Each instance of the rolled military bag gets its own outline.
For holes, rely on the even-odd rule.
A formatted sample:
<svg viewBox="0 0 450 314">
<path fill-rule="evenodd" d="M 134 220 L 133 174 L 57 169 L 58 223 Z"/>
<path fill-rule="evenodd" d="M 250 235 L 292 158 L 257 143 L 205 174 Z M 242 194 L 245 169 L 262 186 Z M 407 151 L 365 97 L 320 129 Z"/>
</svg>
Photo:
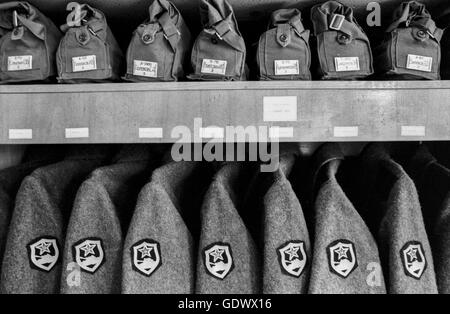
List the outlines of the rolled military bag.
<svg viewBox="0 0 450 314">
<path fill-rule="evenodd" d="M 155 0 L 149 8 L 149 19 L 138 27 L 133 36 L 127 52 L 127 71 L 125 77 L 126 80 L 138 82 L 141 81 L 176 81 L 184 77 L 184 66 L 189 57 L 191 41 L 191 34 L 180 13 L 174 5 L 166 0 Z"/>
<path fill-rule="evenodd" d="M 330 1 L 313 7 L 311 11 L 311 19 L 313 23 L 314 29 L 316 52 L 317 56 L 316 69 L 318 78 L 328 80 L 337 80 L 342 79 L 347 80 L 360 79 L 364 78 L 373 73 L 373 65 L 372 54 L 368 37 L 367 36 L 354 18 L 352 9 L 336 1 Z"/>
<path fill-rule="evenodd" d="M 0 57 L 1 62 L 0 69 L 0 83 L 28 82 L 37 81 L 46 81 L 57 75 L 56 67 L 55 54 L 62 34 L 50 19 L 45 16 L 38 10 L 27 2 L 14 1 L 10 2 L 0 3 Z"/>
<path fill-rule="evenodd" d="M 124 72 L 124 57 L 122 52 L 108 25 L 104 14 L 100 11 L 86 4 L 81 4 L 79 8 L 80 16 L 77 20 L 69 21 L 60 28 L 66 33 L 60 43 L 57 53 L 58 81 L 64 83 L 98 82 L 107 81 L 116 81 L 120 79 L 120 75 Z"/>
<path fill-rule="evenodd" d="M 376 71 L 379 75 L 393 76 L 397 79 L 419 79 L 440 80 L 440 72 L 441 52 L 440 43 L 443 33 L 442 29 L 438 28 L 423 4 L 413 1 L 402 3 L 400 7 L 394 12 L 394 20 L 387 30 L 386 38 L 383 42 L 376 50 L 376 55 L 375 59 Z"/>
<path fill-rule="evenodd" d="M 257 64 L 259 71 L 259 78 L 262 80 L 311 80 L 310 68 L 311 60 L 311 54 L 309 46 L 309 40 L 310 32 L 303 27 L 300 10 L 294 9 L 281 9 L 273 12 L 267 31 L 260 37 L 257 50 Z"/>
<path fill-rule="evenodd" d="M 246 80 L 246 68 L 245 64 L 246 50 L 244 39 L 239 31 L 237 22 L 231 5 L 225 0 L 201 0 L 200 7 L 200 12 L 203 29 L 197 38 L 192 49 L 191 62 L 194 73 L 188 76 L 189 79 L 196 80 Z"/>
</svg>

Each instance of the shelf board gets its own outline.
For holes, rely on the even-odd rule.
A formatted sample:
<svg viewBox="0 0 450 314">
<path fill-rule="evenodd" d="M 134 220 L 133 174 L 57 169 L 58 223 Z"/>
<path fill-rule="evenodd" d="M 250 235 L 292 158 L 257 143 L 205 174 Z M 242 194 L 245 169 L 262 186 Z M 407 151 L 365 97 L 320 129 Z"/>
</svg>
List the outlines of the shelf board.
<svg viewBox="0 0 450 314">
<path fill-rule="evenodd" d="M 194 118 L 201 118 L 203 127 L 214 126 L 221 128 L 228 126 L 282 127 L 293 128 L 293 137 L 279 138 L 283 142 L 370 141 L 405 141 L 450 140 L 450 81 L 288 81 L 250 82 L 190 82 L 168 83 L 129 83 L 62 85 L 0 85 L 0 144 L 59 143 L 118 143 L 175 142 L 180 138 L 171 136 L 171 132 L 175 126 L 184 126 L 194 131 Z M 264 122 L 264 97 L 293 96 L 297 98 L 297 115 L 292 122 Z M 139 138 L 139 128 L 163 128 L 163 138 Z M 67 128 L 73 129 L 75 138 L 65 138 Z M 19 139 L 31 135 L 24 130 L 32 130 L 32 139 Z M 76 138 L 84 135 L 87 127 L 90 135 L 86 138 Z M 154 130 L 150 130 L 150 136 L 155 136 Z M 13 135 L 10 130 L 20 130 Z"/>
</svg>

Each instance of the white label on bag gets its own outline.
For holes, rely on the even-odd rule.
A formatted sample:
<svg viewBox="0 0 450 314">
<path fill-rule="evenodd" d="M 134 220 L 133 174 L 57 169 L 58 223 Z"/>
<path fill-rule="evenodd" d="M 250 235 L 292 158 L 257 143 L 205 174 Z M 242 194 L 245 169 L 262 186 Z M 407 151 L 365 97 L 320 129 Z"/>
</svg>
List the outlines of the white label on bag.
<svg viewBox="0 0 450 314">
<path fill-rule="evenodd" d="M 432 70 L 433 57 L 429 57 L 414 55 L 409 54 L 407 60 L 407 69 L 415 70 L 425 72 L 431 72 Z"/>
<path fill-rule="evenodd" d="M 275 60 L 275 75 L 299 75 L 299 61 L 297 60 Z"/>
<path fill-rule="evenodd" d="M 73 72 L 81 72 L 85 71 L 96 70 L 97 68 L 96 60 L 96 56 L 94 55 L 86 55 L 88 56 L 73 57 L 72 60 L 72 68 Z"/>
<path fill-rule="evenodd" d="M 89 138 L 89 128 L 66 128 L 65 131 L 65 138 L 69 139 L 72 138 Z"/>
<path fill-rule="evenodd" d="M 32 129 L 9 129 L 9 139 L 13 140 L 24 139 L 31 139 L 33 138 L 32 133 Z"/>
<path fill-rule="evenodd" d="M 409 136 L 416 137 L 424 137 L 426 133 L 425 130 L 425 126 L 402 126 L 401 129 L 401 136 L 405 136 L 405 137 Z"/>
<path fill-rule="evenodd" d="M 333 137 L 358 137 L 359 133 L 359 128 L 356 126 L 349 126 L 347 127 L 334 127 Z"/>
<path fill-rule="evenodd" d="M 273 139 L 285 138 L 293 138 L 294 136 L 294 131 L 293 127 L 270 127 L 269 132 L 269 137 Z"/>
<path fill-rule="evenodd" d="M 158 67 L 158 63 L 146 61 L 136 60 L 134 60 L 134 64 L 133 73 L 134 75 L 147 77 L 156 78 L 157 76 Z"/>
<path fill-rule="evenodd" d="M 139 128 L 139 138 L 163 138 L 163 129 L 161 128 Z"/>
<path fill-rule="evenodd" d="M 226 74 L 227 63 L 228 62 L 223 60 L 203 59 L 202 64 L 201 73 L 209 74 L 213 74 L 224 75 Z"/>
<path fill-rule="evenodd" d="M 22 56 L 9 56 L 8 58 L 8 62 L 7 71 L 14 71 L 31 70 L 32 68 L 32 56 L 30 55 L 26 55 Z"/>
<path fill-rule="evenodd" d="M 335 67 L 337 72 L 355 71 L 359 71 L 360 70 L 359 57 L 335 57 Z"/>
<path fill-rule="evenodd" d="M 203 127 L 205 128 L 200 128 L 200 138 L 206 138 L 223 139 L 224 137 L 224 128 L 218 127 Z"/>
<path fill-rule="evenodd" d="M 263 98 L 263 118 L 264 122 L 288 122 L 297 121 L 297 96 L 282 96 L 278 97 L 268 96 Z"/>
</svg>

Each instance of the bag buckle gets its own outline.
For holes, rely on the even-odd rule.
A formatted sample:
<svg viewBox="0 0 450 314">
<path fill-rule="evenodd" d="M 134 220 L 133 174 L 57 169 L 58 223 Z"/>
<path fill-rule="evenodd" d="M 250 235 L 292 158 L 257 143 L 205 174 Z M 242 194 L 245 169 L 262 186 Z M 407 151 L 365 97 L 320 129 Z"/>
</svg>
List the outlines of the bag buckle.
<svg viewBox="0 0 450 314">
<path fill-rule="evenodd" d="M 176 28 L 176 33 L 174 33 L 170 36 L 169 36 L 165 33 L 163 33 L 164 38 L 169 41 L 169 37 L 171 37 L 176 34 L 179 36 L 181 36 L 181 34 L 179 30 L 177 29 Z"/>
<path fill-rule="evenodd" d="M 340 14 L 334 14 L 331 22 L 329 26 L 329 28 L 333 30 L 340 31 L 342 27 L 343 23 L 345 19 L 345 16 Z"/>
</svg>

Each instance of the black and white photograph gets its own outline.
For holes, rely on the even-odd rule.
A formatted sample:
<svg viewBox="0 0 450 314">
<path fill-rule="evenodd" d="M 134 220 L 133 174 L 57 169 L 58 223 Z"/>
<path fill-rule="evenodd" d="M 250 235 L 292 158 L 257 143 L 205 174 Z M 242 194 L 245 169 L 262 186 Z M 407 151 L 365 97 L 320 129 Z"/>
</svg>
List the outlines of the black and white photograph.
<svg viewBox="0 0 450 314">
<path fill-rule="evenodd" d="M 293 308 L 315 295 L 401 295 L 450 294 L 450 2 L 446 0 L 121 0 L 38 0 L 18 1 L 0 0 L 0 295 L 68 295 L 145 295 L 142 300 L 178 312 L 280 311 L 282 305 Z"/>
</svg>

